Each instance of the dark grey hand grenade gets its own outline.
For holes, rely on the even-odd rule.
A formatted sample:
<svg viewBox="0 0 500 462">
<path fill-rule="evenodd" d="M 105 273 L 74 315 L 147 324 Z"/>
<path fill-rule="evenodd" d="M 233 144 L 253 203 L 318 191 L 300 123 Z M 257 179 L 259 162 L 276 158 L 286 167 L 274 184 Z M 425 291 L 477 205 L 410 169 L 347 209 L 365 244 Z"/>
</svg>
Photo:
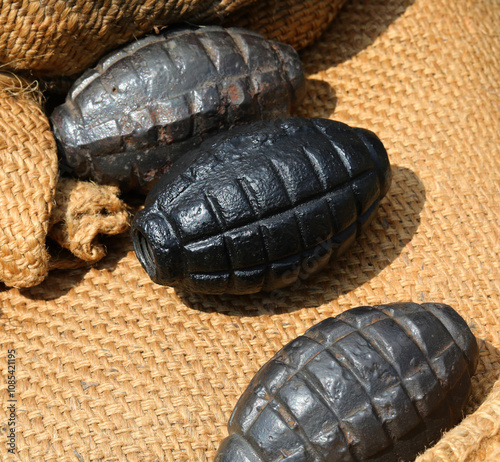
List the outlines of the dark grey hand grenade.
<svg viewBox="0 0 500 462">
<path fill-rule="evenodd" d="M 292 107 L 302 98 L 305 82 L 299 57 L 293 48 L 283 43 L 267 40 L 257 33 L 242 29 L 205 26 L 197 28 L 184 28 L 142 38 L 102 59 L 96 67 L 84 73 L 75 83 L 68 95 L 65 103 L 54 110 L 51 119 L 55 136 L 66 163 L 79 177 L 92 179 L 100 183 L 118 184 L 124 189 L 149 190 L 154 181 L 165 172 L 180 155 L 198 144 L 211 132 L 256 120 L 267 120 L 289 116 Z"/>
<path fill-rule="evenodd" d="M 137 256 L 153 281 L 195 292 L 244 294 L 283 287 L 295 281 L 301 273 L 311 274 L 344 251 L 373 216 L 391 181 L 390 167 L 386 151 L 377 136 L 368 130 L 349 127 L 342 123 L 324 119 L 290 118 L 271 122 L 258 122 L 217 135 L 183 157 L 153 188 L 147 198 L 145 208 L 137 214 L 132 225 L 132 238 Z"/>
<path fill-rule="evenodd" d="M 351 309 L 336 317 L 324 320 L 288 344 L 260 369 L 236 405 L 228 425 L 230 435 L 221 444 L 214 462 L 353 462 L 357 461 L 388 462 L 413 461 L 419 452 L 438 440 L 442 432 L 457 424 L 462 419 L 464 407 L 470 393 L 471 379 L 478 362 L 478 347 L 475 339 L 464 320 L 448 305 L 401 303 Z"/>
</svg>

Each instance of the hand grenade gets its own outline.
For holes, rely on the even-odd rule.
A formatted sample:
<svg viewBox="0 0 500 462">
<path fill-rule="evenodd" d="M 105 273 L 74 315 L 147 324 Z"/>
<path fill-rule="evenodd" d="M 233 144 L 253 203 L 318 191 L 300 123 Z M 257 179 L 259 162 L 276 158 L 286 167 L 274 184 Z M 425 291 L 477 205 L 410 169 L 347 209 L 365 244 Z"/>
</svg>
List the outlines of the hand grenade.
<svg viewBox="0 0 500 462">
<path fill-rule="evenodd" d="M 216 26 L 203 26 L 196 28 L 170 29 L 164 34 L 147 36 L 136 41 L 102 59 L 95 68 L 87 71 L 77 80 L 68 95 L 65 103 L 55 109 L 51 117 L 54 133 L 67 167 L 83 178 L 90 178 L 99 183 L 117 184 L 123 189 L 134 189 L 146 192 L 180 155 L 198 144 L 211 132 L 247 122 L 289 116 L 292 107 L 303 97 L 305 82 L 299 57 L 293 48 L 283 43 L 267 40 L 257 33 L 237 28 L 224 28 Z"/>
<path fill-rule="evenodd" d="M 194 292 L 244 294 L 277 289 L 292 283 L 303 273 L 311 274 L 322 268 L 329 260 L 338 256 L 352 243 L 358 233 L 372 218 L 391 181 L 390 167 L 386 151 L 376 135 L 367 130 L 350 127 L 342 123 L 324 119 L 289 118 L 276 121 L 257 122 L 222 133 L 206 141 L 198 148 L 185 155 L 153 188 L 146 199 L 145 208 L 137 214 L 132 225 L 132 238 L 137 256 L 154 282 Z"/>
<path fill-rule="evenodd" d="M 229 436 L 221 444 L 214 462 L 358 462 L 362 461 L 389 462 L 413 461 L 419 452 L 438 440 L 442 432 L 457 424 L 462 418 L 464 406 L 470 393 L 471 379 L 478 363 L 478 347 L 475 339 L 464 320 L 448 305 L 399 303 L 351 309 L 336 317 L 324 320 L 288 344 L 261 368 L 239 400 L 229 421 Z"/>
</svg>

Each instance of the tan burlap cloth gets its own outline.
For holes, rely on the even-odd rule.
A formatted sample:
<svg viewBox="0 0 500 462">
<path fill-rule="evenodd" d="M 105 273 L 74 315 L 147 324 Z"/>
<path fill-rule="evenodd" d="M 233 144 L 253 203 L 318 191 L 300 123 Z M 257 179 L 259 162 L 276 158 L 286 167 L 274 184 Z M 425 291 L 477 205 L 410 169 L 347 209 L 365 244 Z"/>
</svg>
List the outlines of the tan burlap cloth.
<svg viewBox="0 0 500 462">
<path fill-rule="evenodd" d="M 0 288 L 0 459 L 36 462 L 85 461 L 106 462 L 211 461 L 227 431 L 225 426 L 235 403 L 255 372 L 283 345 L 320 320 L 355 306 L 402 300 L 445 302 L 455 307 L 469 323 L 480 342 L 480 360 L 466 419 L 417 461 L 500 461 L 500 317 L 499 270 L 500 72 L 500 4 L 495 0 L 350 0 L 319 40 L 301 53 L 309 80 L 308 94 L 299 115 L 329 117 L 374 130 L 386 144 L 393 165 L 394 183 L 373 225 L 343 258 L 321 273 L 278 292 L 241 297 L 191 295 L 153 284 L 138 263 L 126 234 L 105 239 L 108 255 L 92 268 L 51 271 L 45 281 L 31 289 Z M 15 455 L 8 454 L 8 350 L 15 350 L 15 384 L 11 390 L 15 405 Z M 18 137 L 44 151 L 53 142 L 49 137 L 33 140 L 29 123 Z M 44 234 L 48 206 L 32 219 Z M 39 163 L 41 176 L 50 157 Z M 29 178 L 26 189 L 39 179 Z"/>
<path fill-rule="evenodd" d="M 30 287 L 41 283 L 48 274 L 49 269 L 74 267 L 100 260 L 105 254 L 104 246 L 99 242 L 99 234 L 120 234 L 129 228 L 129 214 L 126 206 L 118 197 L 119 189 L 108 186 L 98 186 L 89 182 L 58 178 L 57 156 L 55 143 L 48 120 L 41 108 L 41 95 L 34 81 L 30 84 L 12 73 L 0 73 L 0 282 L 16 287 Z M 67 253 L 57 251 L 50 256 L 47 244 L 47 235 L 57 242 L 61 247 L 72 251 Z"/>
<path fill-rule="evenodd" d="M 30 286 L 41 282 L 48 272 L 49 258 L 45 243 L 58 175 L 55 142 L 50 130 L 49 124 L 40 107 L 40 95 L 35 84 L 31 85 L 13 74 L 0 74 L 0 272 L 0 281 L 8 281 L 11 286 Z"/>
<path fill-rule="evenodd" d="M 302 48 L 316 38 L 327 26 L 346 0 L 275 0 L 271 2 L 264 0 L 76 0 L 69 1 L 57 0 L 35 1 L 31 0 L 5 0 L 0 3 L 0 64 L 7 64 L 9 68 L 21 71 L 29 70 L 37 75 L 49 76 L 74 75 L 86 69 L 106 52 L 165 25 L 177 22 L 237 25 L 256 29 L 271 38 L 286 42 L 297 48 Z"/>
</svg>

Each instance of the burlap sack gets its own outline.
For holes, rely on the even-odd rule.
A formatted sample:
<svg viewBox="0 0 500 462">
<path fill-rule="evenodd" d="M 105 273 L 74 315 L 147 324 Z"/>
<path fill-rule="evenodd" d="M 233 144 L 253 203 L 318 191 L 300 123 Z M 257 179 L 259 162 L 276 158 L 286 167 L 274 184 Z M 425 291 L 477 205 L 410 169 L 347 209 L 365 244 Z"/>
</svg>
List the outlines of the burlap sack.
<svg viewBox="0 0 500 462">
<path fill-rule="evenodd" d="M 227 435 L 226 424 L 234 405 L 253 375 L 279 348 L 317 322 L 354 306 L 402 300 L 439 301 L 453 305 L 471 326 L 480 343 L 480 360 L 465 420 L 420 457 L 419 462 L 496 462 L 500 452 L 499 414 L 500 402 L 500 320 L 499 270 L 500 252 L 499 219 L 500 119 L 497 112 L 500 105 L 500 52 L 498 42 L 499 4 L 490 0 L 351 0 L 320 39 L 301 53 L 308 76 L 308 91 L 300 115 L 330 117 L 374 130 L 384 141 L 393 164 L 394 183 L 373 224 L 345 256 L 319 274 L 278 292 L 241 297 L 196 296 L 153 284 L 138 263 L 126 233 L 107 241 L 108 255 L 92 268 L 51 272 L 43 283 L 30 289 L 5 289 L 0 292 L 0 458 L 7 461 L 7 374 L 8 348 L 16 351 L 16 432 L 14 460 L 41 462 L 77 461 L 198 462 L 212 461 L 221 440 Z"/>
<path fill-rule="evenodd" d="M 47 119 L 40 108 L 40 94 L 35 85 L 31 85 L 12 74 L 0 74 L 0 210 L 0 281 L 7 281 L 11 286 L 25 287 L 37 284 L 43 280 L 47 273 L 49 257 L 45 245 L 49 219 L 52 208 L 58 174 L 55 142 Z"/>
<path fill-rule="evenodd" d="M 0 9 L 0 64 L 7 64 L 10 68 L 22 71 L 28 70 L 44 76 L 74 75 L 86 69 L 105 53 L 158 27 L 182 21 L 200 24 L 235 23 L 226 19 L 236 12 L 243 11 L 243 16 L 255 19 L 239 21 L 251 26 L 255 25 L 271 35 L 278 40 L 282 39 L 295 46 L 302 47 L 311 42 L 326 27 L 345 0 L 308 0 L 299 2 L 300 6 L 291 8 L 291 0 L 279 0 L 272 2 L 261 0 L 104 0 L 97 2 L 86 0 L 77 0 L 70 2 L 55 0 L 36 2 L 28 0 L 7 0 L 2 2 Z"/>
<path fill-rule="evenodd" d="M 48 120 L 42 110 L 42 96 L 35 81 L 30 83 L 12 74 L 0 74 L 0 207 L 2 211 L 0 215 L 0 282 L 16 287 L 30 287 L 38 284 L 44 280 L 50 269 L 80 266 L 84 263 L 94 263 L 105 255 L 105 251 L 98 241 L 98 234 L 119 234 L 128 228 L 129 216 L 126 206 L 118 197 L 119 192 L 116 188 L 100 187 L 88 182 L 58 179 L 58 163 L 55 143 Z M 62 246 L 70 250 L 76 258 L 66 255 L 52 258 L 47 250 L 46 239 L 47 233 Z"/>
<path fill-rule="evenodd" d="M 309 0 L 305 1 L 287 0 L 271 1 L 259 1 L 229 15 L 223 23 L 251 29 L 259 32 L 268 38 L 281 41 L 289 44 L 299 50 L 314 42 L 324 31 L 339 11 L 346 0 Z"/>
</svg>

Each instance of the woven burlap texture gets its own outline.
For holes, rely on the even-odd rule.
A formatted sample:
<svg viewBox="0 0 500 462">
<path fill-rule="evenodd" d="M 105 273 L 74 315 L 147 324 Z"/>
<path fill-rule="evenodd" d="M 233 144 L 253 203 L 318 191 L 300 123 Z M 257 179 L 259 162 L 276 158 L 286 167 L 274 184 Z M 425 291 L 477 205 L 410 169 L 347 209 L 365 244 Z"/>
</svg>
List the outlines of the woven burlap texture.
<svg viewBox="0 0 500 462">
<path fill-rule="evenodd" d="M 32 286 L 42 281 L 47 274 L 49 257 L 45 245 L 49 217 L 52 209 L 57 179 L 57 157 L 54 139 L 49 124 L 40 107 L 40 95 L 36 87 L 11 74 L 0 74 L 0 210 L 0 280 L 17 287 Z"/>
<path fill-rule="evenodd" d="M 51 272 L 42 285 L 26 290 L 6 289 L 0 293 L 0 430 L 7 421 L 7 349 L 16 351 L 16 461 L 213 461 L 220 441 L 227 435 L 226 425 L 234 405 L 254 374 L 279 348 L 317 322 L 355 306 L 408 300 L 450 303 L 468 321 L 480 343 L 480 360 L 466 419 L 421 456 L 420 461 L 493 462 L 499 455 L 500 358 L 499 221 L 498 210 L 500 151 L 498 24 L 500 20 L 500 5 L 492 0 L 351 0 L 347 4 L 318 42 L 301 53 L 308 76 L 308 93 L 299 115 L 329 117 L 374 130 L 384 141 L 393 165 L 394 182 L 374 222 L 347 254 L 322 272 L 283 290 L 249 296 L 196 296 L 153 284 L 136 259 L 127 235 L 107 241 L 108 256 L 92 268 Z M 9 461 L 3 429 L 0 455 Z"/>
<path fill-rule="evenodd" d="M 0 63 L 7 63 L 15 69 L 23 70 L 27 69 L 37 71 L 41 74 L 54 75 L 71 75 L 82 71 L 92 64 L 106 52 L 143 34 L 152 30 L 154 26 L 158 26 L 182 20 L 212 19 L 256 0 L 165 0 L 161 1 L 143 0 L 104 0 L 97 2 L 86 0 L 77 0 L 70 2 L 51 0 L 42 2 L 7 0 L 0 5 Z"/>
<path fill-rule="evenodd" d="M 290 44 L 299 50 L 314 42 L 324 31 L 339 11 L 346 0 L 317 0 L 311 1 L 279 0 L 271 2 L 262 1 L 243 8 L 228 16 L 224 21 L 225 23 L 258 31 L 269 39 L 278 40 Z"/>
<path fill-rule="evenodd" d="M 86 0 L 76 0 L 69 2 L 58 0 L 47 0 L 43 2 L 34 2 L 30 0 L 5 0 L 0 5 L 0 63 L 18 71 L 29 70 L 43 76 L 75 75 L 94 64 L 103 54 L 156 28 L 181 21 L 208 24 L 220 23 L 243 9 L 243 19 L 237 21 L 246 23 L 245 17 L 252 18 L 251 24 L 259 28 L 261 23 L 265 32 L 298 48 L 308 45 L 326 27 L 345 0 L 307 0 L 300 2 L 300 7 L 290 8 L 291 0 L 278 0 L 271 2 L 259 0 L 104 0 L 97 2 Z M 236 20 L 231 20 L 231 24 L 237 24 Z"/>
</svg>

